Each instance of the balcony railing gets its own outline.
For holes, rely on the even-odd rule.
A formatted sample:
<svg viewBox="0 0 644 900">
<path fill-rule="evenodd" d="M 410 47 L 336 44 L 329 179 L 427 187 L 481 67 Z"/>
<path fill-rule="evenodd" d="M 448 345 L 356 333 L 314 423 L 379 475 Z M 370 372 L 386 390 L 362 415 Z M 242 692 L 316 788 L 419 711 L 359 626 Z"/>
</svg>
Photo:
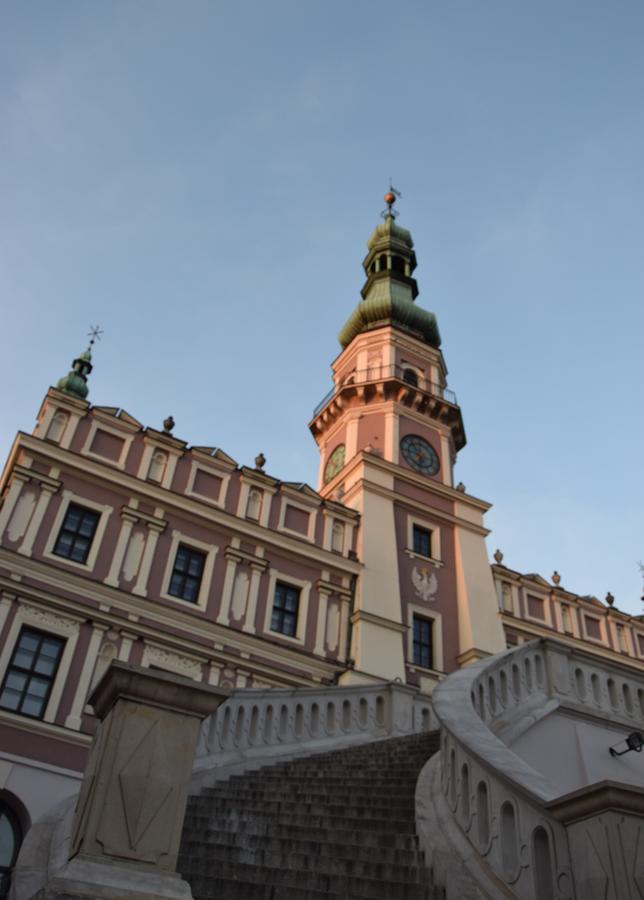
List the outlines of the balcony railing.
<svg viewBox="0 0 644 900">
<path fill-rule="evenodd" d="M 313 410 L 312 418 L 316 417 L 334 396 L 338 392 L 344 388 L 353 385 L 373 383 L 391 379 L 395 379 L 409 386 L 443 400 L 455 406 L 458 404 L 455 393 L 444 386 L 431 382 L 421 376 L 417 376 L 415 371 L 408 367 L 393 365 L 388 366 L 376 365 L 363 370 L 354 371 L 344 378 L 328 392 Z"/>
</svg>

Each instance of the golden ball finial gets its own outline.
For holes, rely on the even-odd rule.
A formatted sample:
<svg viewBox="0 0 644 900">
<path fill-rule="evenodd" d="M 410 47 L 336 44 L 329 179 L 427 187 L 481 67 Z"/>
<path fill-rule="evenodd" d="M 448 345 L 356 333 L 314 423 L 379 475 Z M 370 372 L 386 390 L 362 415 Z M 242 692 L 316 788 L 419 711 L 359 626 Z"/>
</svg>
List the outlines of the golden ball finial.
<svg viewBox="0 0 644 900">
<path fill-rule="evenodd" d="M 389 191 L 384 196 L 384 201 L 388 204 L 386 205 L 390 206 L 394 204 L 396 198 L 393 192 Z"/>
</svg>

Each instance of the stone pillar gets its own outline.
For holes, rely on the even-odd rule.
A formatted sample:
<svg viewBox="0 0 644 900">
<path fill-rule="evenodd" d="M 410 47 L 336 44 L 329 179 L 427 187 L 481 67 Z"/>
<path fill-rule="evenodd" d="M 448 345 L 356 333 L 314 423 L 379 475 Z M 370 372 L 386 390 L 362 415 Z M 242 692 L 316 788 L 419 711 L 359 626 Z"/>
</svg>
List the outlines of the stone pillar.
<svg viewBox="0 0 644 900">
<path fill-rule="evenodd" d="M 65 867 L 49 880 L 47 897 L 78 896 L 143 900 L 153 897 L 191 899 L 190 887 L 175 871 L 194 756 L 201 723 L 228 695 L 227 691 L 212 686 L 196 683 L 175 675 L 113 662 L 89 698 L 100 723 L 88 762 L 76 808 L 69 859 Z"/>
<path fill-rule="evenodd" d="M 34 542 L 48 506 L 51 499 L 58 489 L 58 486 L 43 482 L 41 485 L 41 491 L 35 508 L 24 536 L 23 541 L 18 550 L 19 553 L 27 556 L 31 556 Z"/>
<path fill-rule="evenodd" d="M 159 536 L 165 530 L 165 525 L 161 526 L 147 521 L 148 534 L 136 584 L 132 590 L 133 593 L 145 597 L 147 596 L 147 585 L 156 546 Z"/>
<path fill-rule="evenodd" d="M 137 520 L 135 516 L 130 513 L 123 511 L 121 515 L 122 522 L 121 529 L 108 575 L 104 578 L 104 583 L 115 587 L 119 586 L 121 568 L 123 564 L 125 555 L 133 527 Z"/>
</svg>

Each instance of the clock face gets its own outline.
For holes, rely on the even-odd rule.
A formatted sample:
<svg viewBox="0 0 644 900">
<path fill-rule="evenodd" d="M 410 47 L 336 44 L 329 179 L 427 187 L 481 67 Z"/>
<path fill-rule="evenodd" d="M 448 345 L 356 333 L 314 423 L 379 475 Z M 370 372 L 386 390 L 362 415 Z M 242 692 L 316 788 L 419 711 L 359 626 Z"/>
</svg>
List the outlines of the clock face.
<svg viewBox="0 0 644 900">
<path fill-rule="evenodd" d="M 401 439 L 400 448 L 403 456 L 407 463 L 416 471 L 424 475 L 434 475 L 439 471 L 440 465 L 439 459 L 433 447 L 422 437 L 415 435 L 407 435 Z"/>
<path fill-rule="evenodd" d="M 336 447 L 329 458 L 326 465 L 324 473 L 324 483 L 328 482 L 339 473 L 344 466 L 345 460 L 345 445 L 341 444 Z"/>
</svg>

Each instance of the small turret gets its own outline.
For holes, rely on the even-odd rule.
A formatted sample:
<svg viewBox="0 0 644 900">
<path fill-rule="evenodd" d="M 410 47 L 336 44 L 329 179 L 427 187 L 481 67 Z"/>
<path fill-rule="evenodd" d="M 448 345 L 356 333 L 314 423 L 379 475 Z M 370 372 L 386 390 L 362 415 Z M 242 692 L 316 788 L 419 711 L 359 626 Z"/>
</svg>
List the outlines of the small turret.
<svg viewBox="0 0 644 900">
<path fill-rule="evenodd" d="M 58 390 L 82 400 L 86 400 L 89 390 L 87 382 L 87 377 L 92 371 L 92 348 L 95 341 L 99 339 L 102 332 L 98 326 L 92 326 L 89 334 L 90 340 L 88 348 L 75 359 L 72 364 L 72 368 L 68 374 L 60 379 L 56 386 Z"/>
</svg>

